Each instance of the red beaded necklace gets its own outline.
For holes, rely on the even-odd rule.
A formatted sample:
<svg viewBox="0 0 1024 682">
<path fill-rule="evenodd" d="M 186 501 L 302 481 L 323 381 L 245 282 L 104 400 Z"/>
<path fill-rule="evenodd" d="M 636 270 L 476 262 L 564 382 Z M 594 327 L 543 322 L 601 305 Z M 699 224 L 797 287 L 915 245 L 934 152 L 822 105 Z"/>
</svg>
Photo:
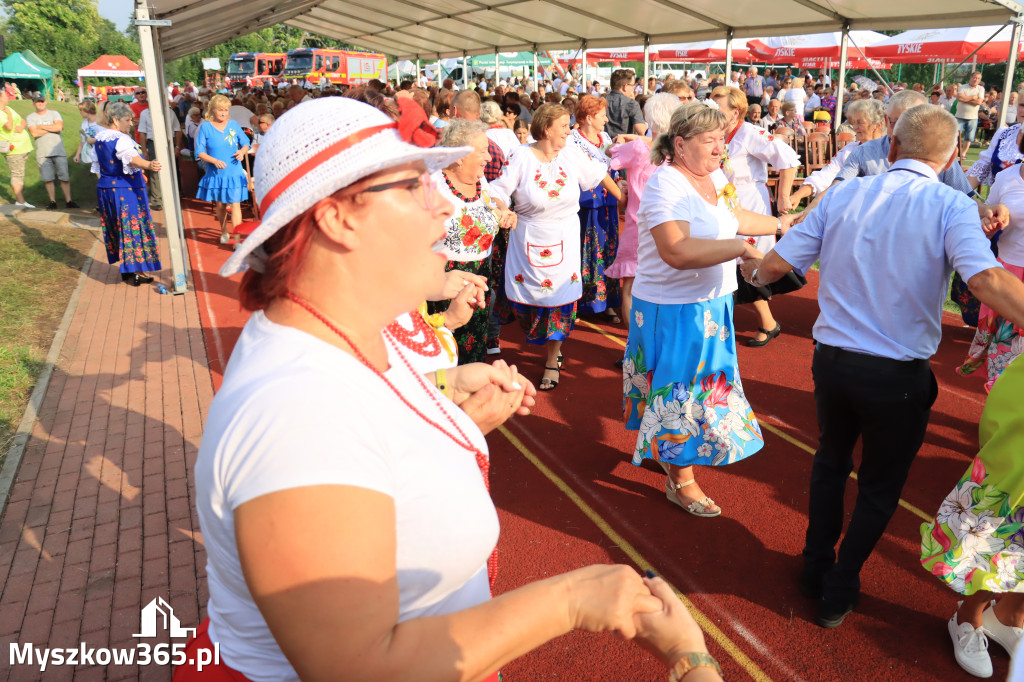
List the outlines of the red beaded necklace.
<svg viewBox="0 0 1024 682">
<path fill-rule="evenodd" d="M 442 175 L 449 190 L 459 199 L 466 203 L 469 203 L 480 198 L 482 190 L 482 184 L 480 180 L 477 180 L 475 186 L 475 194 L 471 197 L 464 196 L 454 185 L 448 176 L 447 171 L 442 171 Z"/>
<path fill-rule="evenodd" d="M 485 489 L 489 492 L 489 459 L 476 447 L 454 419 L 444 407 L 419 373 L 414 370 L 412 366 L 399 349 L 396 342 L 389 339 L 403 363 L 448 422 L 457 433 L 457 437 L 428 417 L 408 400 L 380 370 L 376 368 L 345 333 L 327 317 L 307 301 L 291 292 L 286 292 L 286 298 L 305 310 L 339 337 L 350 347 L 357 358 L 391 389 L 401 402 L 426 423 L 446 436 L 460 447 L 474 454 L 476 462 L 484 481 Z M 495 548 L 488 560 L 488 570 L 489 582 L 492 592 L 497 572 L 497 549 Z"/>
<path fill-rule="evenodd" d="M 404 346 L 425 357 L 434 357 L 441 353 L 442 347 L 437 335 L 418 311 L 414 310 L 409 313 L 413 323 L 413 328 L 411 332 L 396 321 L 392 322 L 386 329 Z M 424 340 L 419 342 L 414 339 L 417 335 L 422 335 Z"/>
</svg>

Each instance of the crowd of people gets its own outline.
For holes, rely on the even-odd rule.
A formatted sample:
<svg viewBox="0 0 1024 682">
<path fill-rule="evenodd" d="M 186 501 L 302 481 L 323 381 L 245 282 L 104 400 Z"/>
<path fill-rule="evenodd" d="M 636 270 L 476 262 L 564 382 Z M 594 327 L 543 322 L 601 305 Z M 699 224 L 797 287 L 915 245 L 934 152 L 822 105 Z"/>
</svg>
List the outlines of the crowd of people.
<svg viewBox="0 0 1024 682">
<path fill-rule="evenodd" d="M 176 155 L 202 162 L 198 198 L 213 203 L 223 243 L 235 246 L 222 275 L 241 273 L 240 302 L 251 313 L 212 404 L 197 465 L 197 503 L 209 561 L 209 615 L 189 647 L 220 646 L 222 679 L 286 679 L 335 675 L 380 679 L 446 676 L 494 680 L 505 663 L 568 630 L 615 631 L 655 652 L 678 680 L 720 679 L 697 626 L 663 581 L 622 566 L 592 566 L 493 596 L 498 518 L 488 494 L 487 434 L 515 415 L 527 416 L 541 393 L 559 387 L 579 314 L 629 326 L 622 368 L 623 427 L 637 435 L 628 457 L 636 466 L 651 458 L 664 470 L 667 501 L 696 517 L 717 517 L 724 510 L 697 481 L 697 466 L 729 466 L 759 452 L 765 440 L 741 380 L 733 306 L 752 305 L 759 322 L 746 344 L 763 348 L 783 332 L 773 313 L 820 262 L 813 374 L 821 437 L 811 473 L 809 518 L 798 589 L 816 602 L 816 623 L 837 628 L 860 601 L 860 570 L 884 532 L 925 434 L 938 387 L 929 361 L 940 343 L 942 306 L 955 270 L 966 321 L 978 328 L 961 373 L 986 367 L 989 396 L 982 422 L 983 449 L 922 533 L 923 566 L 964 598 L 948 623 L 956 661 L 975 676 L 991 675 L 988 637 L 1012 653 L 1024 632 L 1024 560 L 1021 447 L 1024 319 L 1024 107 L 1016 107 L 978 162 L 965 172 L 960 163 L 989 97 L 977 74 L 931 103 L 922 86 L 849 87 L 842 113 L 852 140 L 818 171 L 798 180 L 800 158 L 786 137 L 830 127 L 839 103 L 826 74 L 754 68 L 720 79 L 652 78 L 644 94 L 631 69 L 614 71 L 607 89 L 573 78 L 417 85 L 414 81 L 317 88 L 173 89 L 161 104 L 177 124 Z M 161 170 L 154 158 L 146 92 L 130 104 L 84 105 L 81 144 L 73 156 L 96 173 L 108 258 L 135 287 L 160 267 L 144 175 Z M 524 372 L 500 358 L 502 325 L 513 323 L 541 350 L 541 366 Z M 37 103 L 38 119 L 21 122 L 0 95 L 0 136 L 58 134 L 61 126 Z M 864 440 L 858 496 L 845 536 L 843 496 L 857 439 Z M 50 146 L 37 141 L 37 159 L 53 194 L 68 165 Z M 255 193 L 262 219 L 245 241 L 232 243 L 250 193 Z M 233 105 L 252 112 L 248 122 L 231 118 Z M 183 665 L 175 678 L 196 679 L 200 673 Z"/>
</svg>

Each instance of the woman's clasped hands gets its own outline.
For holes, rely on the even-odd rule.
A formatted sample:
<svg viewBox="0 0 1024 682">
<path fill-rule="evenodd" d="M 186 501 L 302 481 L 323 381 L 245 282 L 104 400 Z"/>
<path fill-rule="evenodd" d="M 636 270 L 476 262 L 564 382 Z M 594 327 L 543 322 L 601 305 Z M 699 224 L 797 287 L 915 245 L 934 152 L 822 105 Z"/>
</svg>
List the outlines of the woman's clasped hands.
<svg viewBox="0 0 1024 682">
<path fill-rule="evenodd" d="M 449 376 L 454 393 L 453 400 L 477 425 L 484 434 L 488 433 L 502 424 L 515 414 L 528 415 L 535 404 L 536 389 L 531 382 L 518 373 L 516 366 L 500 360 L 489 365 L 484 363 L 470 363 L 449 370 Z"/>
</svg>

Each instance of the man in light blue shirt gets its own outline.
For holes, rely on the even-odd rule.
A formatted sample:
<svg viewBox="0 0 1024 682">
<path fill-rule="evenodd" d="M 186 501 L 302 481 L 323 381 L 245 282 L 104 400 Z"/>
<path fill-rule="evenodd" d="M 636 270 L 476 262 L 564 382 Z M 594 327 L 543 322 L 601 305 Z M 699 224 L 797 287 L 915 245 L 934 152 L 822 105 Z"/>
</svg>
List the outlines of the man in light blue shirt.
<svg viewBox="0 0 1024 682">
<path fill-rule="evenodd" d="M 764 261 L 743 263 L 744 276 L 757 287 L 775 281 L 791 269 L 804 273 L 820 258 L 819 297 L 820 314 L 813 331 L 817 344 L 812 364 L 821 441 L 813 465 L 801 592 L 819 599 L 817 621 L 823 627 L 837 627 L 859 601 L 859 573 L 895 510 L 911 464 L 925 436 L 931 406 L 938 392 L 929 361 L 940 341 L 942 308 L 951 270 L 956 268 L 979 299 L 1016 324 L 1024 324 L 1024 284 L 1003 269 L 991 252 L 975 202 L 938 181 L 938 173 L 958 160 L 956 119 L 939 107 L 916 107 L 904 112 L 895 126 L 890 154 L 891 168 L 883 174 L 849 180 L 830 190 L 802 224 L 792 227 Z M 857 504 L 837 556 L 835 548 L 843 527 L 845 482 L 853 467 L 852 453 L 858 437 L 864 438 Z"/>
</svg>

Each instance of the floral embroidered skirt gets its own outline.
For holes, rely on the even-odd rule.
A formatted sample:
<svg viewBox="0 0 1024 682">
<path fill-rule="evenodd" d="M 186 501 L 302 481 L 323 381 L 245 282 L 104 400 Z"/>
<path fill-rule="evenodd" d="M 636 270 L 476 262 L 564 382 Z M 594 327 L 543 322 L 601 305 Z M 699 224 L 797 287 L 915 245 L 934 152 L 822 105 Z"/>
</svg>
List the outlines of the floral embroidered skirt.
<svg viewBox="0 0 1024 682">
<path fill-rule="evenodd" d="M 926 569 L 959 594 L 969 595 L 982 590 L 997 592 L 1024 591 L 1024 446 L 1024 413 L 1020 398 L 1024 393 L 1024 363 L 1017 362 L 1006 369 L 995 384 L 987 400 L 980 423 L 981 450 L 959 482 L 942 503 L 935 518 L 921 526 L 921 562 Z"/>
<path fill-rule="evenodd" d="M 639 431 L 632 459 L 635 465 L 649 457 L 678 466 L 731 464 L 752 455 L 763 447 L 763 439 L 759 425 L 744 394 L 738 369 L 735 339 L 733 335 L 733 298 L 731 294 L 707 301 L 687 304 L 654 304 L 635 297 L 623 369 L 624 413 L 627 430 Z"/>
<path fill-rule="evenodd" d="M 162 270 L 157 248 L 157 242 L 151 219 L 148 197 L 144 186 L 136 188 L 125 187 L 97 188 L 97 199 L 108 262 L 112 264 L 120 261 L 120 272 L 125 273 Z"/>
<path fill-rule="evenodd" d="M 978 318 L 978 327 L 965 361 L 957 371 L 963 375 L 970 374 L 979 368 L 983 363 L 987 364 L 988 379 L 985 384 L 985 390 L 990 392 L 996 380 L 1008 365 L 1024 353 L 1024 328 L 1018 327 L 1010 321 L 999 315 L 986 305 L 981 303 Z M 1000 260 L 1006 270 L 1024 282 L 1024 267 L 1009 264 Z"/>
<path fill-rule="evenodd" d="M 513 316 L 519 323 L 528 341 L 534 344 L 543 344 L 549 341 L 564 341 L 568 338 L 574 326 L 577 313 L 577 302 L 551 308 L 534 306 L 513 301 L 508 301 L 509 308 Z"/>
<path fill-rule="evenodd" d="M 617 278 L 606 275 L 606 268 L 616 260 L 619 239 L 617 203 L 610 205 L 591 207 L 582 206 L 579 212 L 581 231 L 582 254 L 581 267 L 583 294 L 579 302 L 579 313 L 601 313 L 609 307 L 615 308 L 621 305 L 621 291 Z"/>
<path fill-rule="evenodd" d="M 458 365 L 486 361 L 488 320 L 490 301 L 493 294 L 493 283 L 491 279 L 491 257 L 478 261 L 449 261 L 446 266 L 446 272 L 454 269 L 482 276 L 488 279 L 489 288 L 486 293 L 487 305 L 474 310 L 468 323 L 452 331 L 458 347 Z M 428 313 L 434 314 L 446 311 L 451 300 L 434 302 L 428 302 Z"/>
</svg>

